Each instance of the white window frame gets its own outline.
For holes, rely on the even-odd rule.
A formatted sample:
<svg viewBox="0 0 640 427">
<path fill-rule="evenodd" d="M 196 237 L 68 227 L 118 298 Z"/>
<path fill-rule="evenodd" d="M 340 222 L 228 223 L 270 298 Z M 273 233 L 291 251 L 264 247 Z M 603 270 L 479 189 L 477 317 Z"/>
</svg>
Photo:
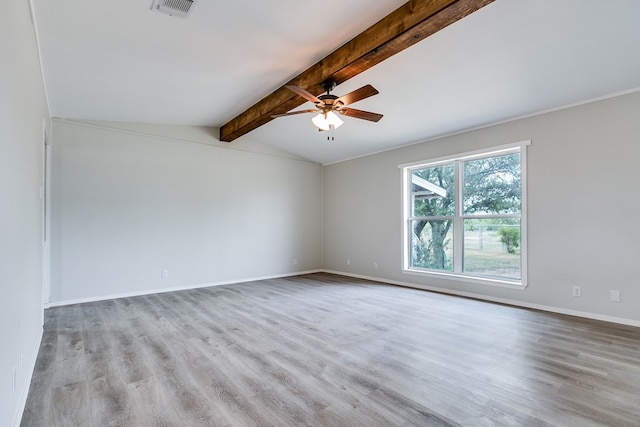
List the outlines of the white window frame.
<svg viewBox="0 0 640 427">
<path fill-rule="evenodd" d="M 402 171 L 402 198 L 403 202 L 402 215 L 402 273 L 427 277 L 449 279 L 485 285 L 521 289 L 526 288 L 527 284 L 527 153 L 526 147 L 531 144 L 530 140 L 443 157 L 402 164 L 398 166 Z M 454 162 L 455 172 L 455 197 L 456 211 L 453 218 L 454 236 L 454 259 L 463 259 L 463 237 L 461 231 L 464 219 L 471 218 L 483 218 L 504 217 L 509 215 L 464 215 L 461 210 L 463 199 L 461 188 L 462 184 L 462 173 L 459 162 L 520 152 L 521 180 L 521 210 L 520 214 L 521 234 L 520 250 L 521 266 L 521 279 L 494 278 L 461 271 L 461 268 L 454 267 L 454 271 L 445 271 L 414 268 L 410 266 L 411 242 L 410 238 L 412 213 L 412 198 L 411 194 L 413 170 L 437 166 Z M 463 264 L 454 261 L 454 266 L 459 266 Z"/>
</svg>

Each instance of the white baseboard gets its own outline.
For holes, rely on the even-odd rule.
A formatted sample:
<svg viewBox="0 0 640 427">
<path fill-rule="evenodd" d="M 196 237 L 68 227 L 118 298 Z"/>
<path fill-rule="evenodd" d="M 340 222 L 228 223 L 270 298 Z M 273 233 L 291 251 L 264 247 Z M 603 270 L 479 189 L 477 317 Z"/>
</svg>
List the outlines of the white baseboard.
<svg viewBox="0 0 640 427">
<path fill-rule="evenodd" d="M 141 291 L 127 293 L 115 294 L 91 297 L 53 302 L 44 305 L 45 309 L 53 307 L 84 303 L 139 296 L 179 291 L 209 287 L 264 280 L 296 276 L 321 272 L 323 270 L 310 270 L 304 271 L 265 276 L 237 279 L 225 281 L 206 283 L 176 287 Z"/>
<path fill-rule="evenodd" d="M 40 335 L 27 363 L 27 375 L 20 396 L 14 417 L 13 427 L 19 427 L 21 423 L 29 392 L 32 378 L 34 373 L 38 355 L 42 340 L 44 331 L 41 327 L 40 331 Z"/>
<path fill-rule="evenodd" d="M 640 327 L 640 321 L 632 319 L 622 318 L 562 308 L 537 304 L 529 303 L 521 301 L 494 297 L 473 293 L 457 291 L 445 288 L 435 287 L 407 282 L 393 280 L 363 275 L 331 270 L 321 270 L 327 273 L 369 280 L 394 285 L 436 292 L 446 294 L 505 304 L 520 307 L 585 318 L 615 323 L 637 327 Z"/>
<path fill-rule="evenodd" d="M 55 302 L 47 304 L 45 308 L 113 299 L 162 293 L 224 285 L 286 277 L 290 277 L 321 272 L 357 278 L 399 286 L 436 292 L 446 294 L 466 297 L 486 301 L 500 303 L 520 307 L 585 318 L 627 325 L 636 327 L 640 327 L 640 321 L 636 320 L 605 315 L 531 303 L 515 300 L 493 297 L 475 293 L 465 292 L 419 284 L 339 271 L 323 269 L 317 269 L 283 274 L 231 280 L 178 287 L 101 296 Z"/>
</svg>

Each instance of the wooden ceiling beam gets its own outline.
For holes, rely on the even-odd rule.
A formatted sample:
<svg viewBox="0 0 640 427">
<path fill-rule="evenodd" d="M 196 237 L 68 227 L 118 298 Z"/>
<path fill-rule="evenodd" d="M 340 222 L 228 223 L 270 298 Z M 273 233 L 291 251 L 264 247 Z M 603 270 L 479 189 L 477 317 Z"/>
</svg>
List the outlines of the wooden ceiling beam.
<svg viewBox="0 0 640 427">
<path fill-rule="evenodd" d="M 230 142 L 272 120 L 272 115 L 285 113 L 305 103 L 304 99 L 283 86 L 294 85 L 304 88 L 315 96 L 322 94 L 321 83 L 330 78 L 340 84 L 448 26 L 490 3 L 495 0 L 411 0 L 382 19 L 300 74 L 222 126 L 220 130 L 220 141 Z"/>
</svg>

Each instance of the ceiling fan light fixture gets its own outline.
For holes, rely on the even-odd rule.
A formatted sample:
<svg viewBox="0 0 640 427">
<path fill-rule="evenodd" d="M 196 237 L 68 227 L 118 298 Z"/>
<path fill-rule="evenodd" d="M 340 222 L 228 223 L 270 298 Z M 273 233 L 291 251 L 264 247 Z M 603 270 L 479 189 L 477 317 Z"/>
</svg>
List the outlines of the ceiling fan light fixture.
<svg viewBox="0 0 640 427">
<path fill-rule="evenodd" d="M 320 129 L 326 131 L 332 129 L 336 129 L 341 126 L 344 122 L 337 114 L 332 111 L 325 113 L 320 113 L 314 117 L 312 119 L 313 124 Z"/>
</svg>

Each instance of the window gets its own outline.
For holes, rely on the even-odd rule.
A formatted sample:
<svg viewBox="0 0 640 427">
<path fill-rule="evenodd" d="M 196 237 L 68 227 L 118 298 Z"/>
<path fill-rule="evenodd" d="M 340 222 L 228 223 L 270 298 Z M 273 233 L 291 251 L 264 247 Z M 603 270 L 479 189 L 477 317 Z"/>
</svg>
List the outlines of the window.
<svg viewBox="0 0 640 427">
<path fill-rule="evenodd" d="M 525 187 L 526 142 L 448 158 L 399 166 L 403 169 L 404 191 L 404 222 L 403 267 L 406 272 L 425 274 L 434 274 L 482 283 L 522 286 L 526 285 L 526 200 Z"/>
</svg>

